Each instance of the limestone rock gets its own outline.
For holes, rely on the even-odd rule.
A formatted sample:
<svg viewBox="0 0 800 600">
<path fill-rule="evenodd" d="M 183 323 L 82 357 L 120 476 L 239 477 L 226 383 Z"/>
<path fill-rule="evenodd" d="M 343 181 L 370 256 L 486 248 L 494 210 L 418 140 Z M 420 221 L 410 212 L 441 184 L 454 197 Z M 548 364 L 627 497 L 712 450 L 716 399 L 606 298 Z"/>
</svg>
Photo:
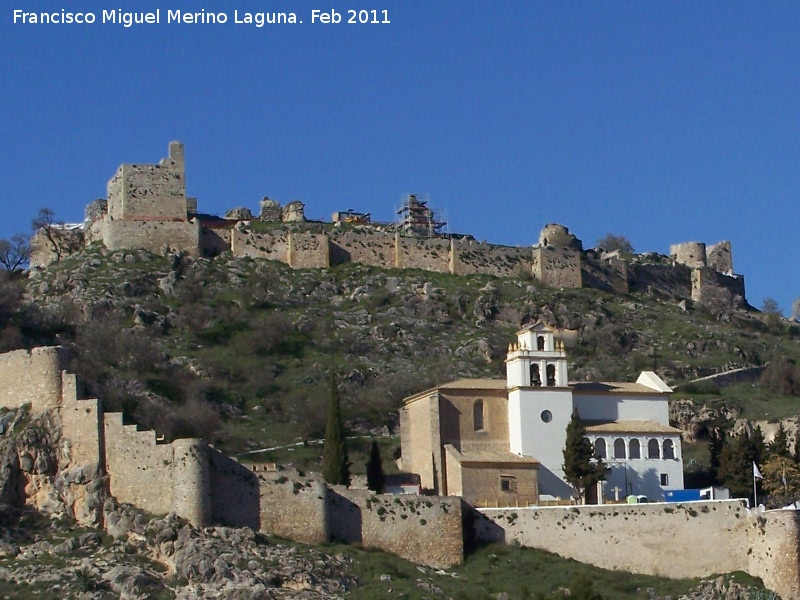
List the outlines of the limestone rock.
<svg viewBox="0 0 800 600">
<path fill-rule="evenodd" d="M 305 222 L 306 220 L 304 213 L 304 204 L 300 201 L 295 200 L 287 204 L 282 211 L 282 221 L 291 223 L 298 222 Z"/>
<path fill-rule="evenodd" d="M 270 222 L 280 222 L 282 219 L 282 209 L 280 203 L 265 196 L 260 203 L 260 211 L 259 220 Z"/>
<path fill-rule="evenodd" d="M 245 220 L 249 220 L 253 219 L 253 214 L 248 208 L 244 207 L 237 207 L 227 211 L 225 215 L 225 219 Z"/>
</svg>

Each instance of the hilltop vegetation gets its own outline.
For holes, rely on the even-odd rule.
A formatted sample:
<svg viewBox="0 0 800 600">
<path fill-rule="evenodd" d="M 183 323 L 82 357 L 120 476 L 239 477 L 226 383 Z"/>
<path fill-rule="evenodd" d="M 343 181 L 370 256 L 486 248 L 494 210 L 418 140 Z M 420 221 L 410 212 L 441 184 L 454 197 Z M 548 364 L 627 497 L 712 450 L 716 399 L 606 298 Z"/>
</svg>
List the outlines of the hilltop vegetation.
<svg viewBox="0 0 800 600">
<path fill-rule="evenodd" d="M 632 380 L 642 369 L 654 369 L 672 385 L 731 368 L 763 364 L 776 358 L 799 360 L 798 328 L 782 322 L 768 326 L 758 313 L 733 310 L 718 314 L 657 290 L 619 295 L 592 289 L 551 289 L 526 279 L 501 279 L 484 276 L 459 276 L 411 270 L 383 270 L 352 264 L 321 270 L 294 270 L 280 263 L 242 258 L 191 259 L 180 255 L 158 256 L 142 250 L 113 252 L 93 247 L 24 278 L 4 282 L 0 294 L 0 350 L 58 342 L 72 349 L 73 368 L 83 379 L 88 395 L 101 397 L 107 410 L 122 410 L 133 420 L 170 438 L 201 434 L 229 454 L 323 437 L 331 372 L 339 377 L 343 417 L 357 434 L 397 429 L 396 411 L 405 396 L 457 377 L 503 377 L 505 348 L 520 325 L 538 319 L 577 332 L 569 348 L 571 380 Z M 764 403 L 788 398 L 780 392 L 758 389 Z"/>
</svg>

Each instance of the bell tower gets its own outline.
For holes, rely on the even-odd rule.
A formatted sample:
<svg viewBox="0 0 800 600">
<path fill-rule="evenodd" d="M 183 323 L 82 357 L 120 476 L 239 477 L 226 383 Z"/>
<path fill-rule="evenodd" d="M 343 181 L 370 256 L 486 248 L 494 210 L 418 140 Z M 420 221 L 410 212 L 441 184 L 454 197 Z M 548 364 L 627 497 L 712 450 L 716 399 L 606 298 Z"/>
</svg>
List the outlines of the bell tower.
<svg viewBox="0 0 800 600">
<path fill-rule="evenodd" d="M 572 389 L 569 385 L 566 353 L 563 341 L 557 338 L 555 330 L 541 322 L 525 327 L 517 332 L 517 341 L 509 346 L 506 362 L 508 397 L 509 449 L 512 453 L 533 457 L 543 465 L 539 470 L 539 495 L 564 498 L 571 496 L 571 489 L 565 482 L 562 468 L 566 429 L 572 415 L 573 405 Z"/>
<path fill-rule="evenodd" d="M 540 322 L 517 331 L 517 342 L 509 345 L 506 363 L 508 388 L 523 387 L 540 388 L 538 387 L 563 388 L 568 387 L 568 378 L 566 354 L 563 341 L 556 339 L 552 329 Z"/>
</svg>

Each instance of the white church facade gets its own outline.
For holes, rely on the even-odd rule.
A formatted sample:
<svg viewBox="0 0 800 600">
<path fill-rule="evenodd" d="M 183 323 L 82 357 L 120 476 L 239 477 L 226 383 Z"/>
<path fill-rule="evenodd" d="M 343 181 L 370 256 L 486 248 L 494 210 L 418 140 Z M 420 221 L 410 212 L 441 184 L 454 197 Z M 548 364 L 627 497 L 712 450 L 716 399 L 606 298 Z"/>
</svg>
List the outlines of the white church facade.
<svg viewBox="0 0 800 600">
<path fill-rule="evenodd" d="M 517 341 L 509 346 L 506 362 L 506 380 L 468 379 L 445 384 L 406 399 L 401 414 L 402 470 L 420 474 L 422 486 L 440 494 L 461 495 L 473 503 L 498 506 L 533 504 L 545 500 L 570 498 L 574 493 L 563 474 L 563 455 L 567 426 L 576 409 L 597 454 L 611 468 L 599 491 L 604 500 L 621 499 L 628 495 L 645 495 L 652 501 L 663 500 L 666 490 L 683 489 L 683 470 L 679 430 L 669 426 L 668 397 L 672 390 L 653 372 L 642 372 L 635 383 L 601 382 L 569 382 L 566 348 L 555 330 L 539 322 L 517 331 Z"/>
</svg>

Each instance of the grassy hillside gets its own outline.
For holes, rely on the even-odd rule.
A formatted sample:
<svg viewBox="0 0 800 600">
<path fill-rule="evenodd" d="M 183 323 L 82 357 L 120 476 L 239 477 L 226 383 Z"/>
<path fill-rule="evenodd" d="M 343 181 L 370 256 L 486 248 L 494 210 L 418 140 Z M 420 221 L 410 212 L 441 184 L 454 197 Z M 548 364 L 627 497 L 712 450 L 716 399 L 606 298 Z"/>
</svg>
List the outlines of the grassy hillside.
<svg viewBox="0 0 800 600">
<path fill-rule="evenodd" d="M 4 283 L 7 312 L 0 338 L 0 349 L 57 341 L 73 348 L 73 367 L 85 382 L 88 393 L 102 398 L 108 410 L 124 410 L 132 419 L 169 437 L 203 435 L 231 454 L 319 438 L 323 433 L 330 370 L 340 375 L 343 412 L 356 434 L 396 430 L 396 411 L 405 396 L 456 377 L 504 377 L 503 355 L 520 325 L 538 319 L 578 332 L 574 346 L 568 348 L 572 380 L 631 380 L 643 369 L 656 369 L 671 385 L 730 368 L 762 364 L 778 357 L 800 359 L 799 327 L 779 323 L 768 328 L 758 313 L 708 311 L 666 294 L 654 292 L 617 295 L 592 289 L 566 290 L 543 288 L 531 280 L 452 275 L 410 270 L 384 270 L 352 264 L 321 270 L 293 270 L 283 264 L 222 255 L 212 260 L 156 256 L 144 251 L 109 251 L 93 248 L 32 275 L 28 281 Z M 749 418 L 800 413 L 798 399 L 743 385 L 701 400 L 736 402 Z M 293 451 L 314 461 L 313 445 Z M 25 284 L 27 297 L 13 296 Z"/>
</svg>

